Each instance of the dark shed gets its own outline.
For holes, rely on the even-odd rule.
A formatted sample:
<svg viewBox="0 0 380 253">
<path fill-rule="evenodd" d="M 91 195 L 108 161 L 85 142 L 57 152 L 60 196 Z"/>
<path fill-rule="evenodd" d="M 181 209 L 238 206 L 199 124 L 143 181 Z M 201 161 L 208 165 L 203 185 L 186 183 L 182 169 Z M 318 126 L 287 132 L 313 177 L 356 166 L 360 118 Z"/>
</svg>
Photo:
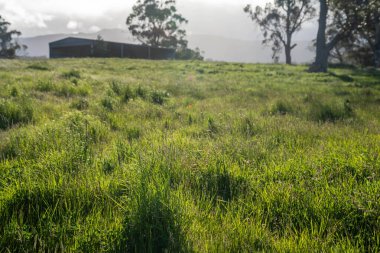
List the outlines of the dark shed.
<svg viewBox="0 0 380 253">
<path fill-rule="evenodd" d="M 105 57 L 128 58 L 151 59 L 173 59 L 175 55 L 175 49 L 151 47 L 144 45 L 138 45 L 121 43 L 98 40 L 85 39 L 72 37 L 67 38 L 49 43 L 50 54 L 50 58 L 66 58 L 97 57 Z"/>
</svg>

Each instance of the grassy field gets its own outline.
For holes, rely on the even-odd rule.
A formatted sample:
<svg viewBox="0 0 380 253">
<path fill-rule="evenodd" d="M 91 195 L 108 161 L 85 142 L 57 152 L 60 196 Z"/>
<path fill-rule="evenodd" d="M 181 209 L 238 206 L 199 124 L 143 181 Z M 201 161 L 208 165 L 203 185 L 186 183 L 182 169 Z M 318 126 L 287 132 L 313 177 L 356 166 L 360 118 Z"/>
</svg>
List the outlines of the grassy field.
<svg viewBox="0 0 380 253">
<path fill-rule="evenodd" d="M 327 74 L 306 73 L 307 66 L 259 65 L 195 62 L 81 59 L 77 60 L 20 61 L 0 61 L 0 252 L 380 252 L 380 71 L 334 68 Z"/>
</svg>

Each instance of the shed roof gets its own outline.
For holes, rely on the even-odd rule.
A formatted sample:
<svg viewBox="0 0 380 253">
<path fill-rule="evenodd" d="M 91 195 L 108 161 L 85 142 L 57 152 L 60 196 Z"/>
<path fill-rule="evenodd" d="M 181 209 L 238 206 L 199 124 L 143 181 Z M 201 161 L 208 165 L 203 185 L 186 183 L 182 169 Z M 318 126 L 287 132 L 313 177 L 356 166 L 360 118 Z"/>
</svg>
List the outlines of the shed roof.
<svg viewBox="0 0 380 253">
<path fill-rule="evenodd" d="M 90 45 L 95 42 L 98 42 L 98 40 L 81 38 L 73 37 L 68 37 L 63 39 L 51 42 L 49 44 L 50 47 L 54 47 L 73 46 L 81 46 Z M 148 47 L 150 46 L 145 45 L 141 45 L 126 43 L 115 42 L 107 41 L 102 41 L 109 44 L 127 45 L 131 46 L 135 46 Z M 164 48 L 154 47 L 149 47 L 152 48 L 167 49 L 172 50 L 169 48 Z"/>
</svg>

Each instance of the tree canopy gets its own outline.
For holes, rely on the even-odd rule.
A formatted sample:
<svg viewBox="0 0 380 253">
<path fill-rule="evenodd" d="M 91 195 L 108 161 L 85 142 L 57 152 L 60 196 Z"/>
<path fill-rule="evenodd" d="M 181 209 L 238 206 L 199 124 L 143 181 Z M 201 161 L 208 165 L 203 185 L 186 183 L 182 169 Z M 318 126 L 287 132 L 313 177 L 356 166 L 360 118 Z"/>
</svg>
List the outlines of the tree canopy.
<svg viewBox="0 0 380 253">
<path fill-rule="evenodd" d="M 167 47 L 172 48 L 187 47 L 187 41 L 185 40 L 186 32 L 185 30 L 180 28 L 181 25 L 188 22 L 182 15 L 177 13 L 176 4 L 176 0 L 167 0 L 163 1 L 159 0 L 137 0 L 137 3 L 133 7 L 133 11 L 127 18 L 126 23 L 133 36 L 135 36 L 141 43 L 155 47 Z"/>
<path fill-rule="evenodd" d="M 263 44 L 268 44 L 272 43 L 272 49 L 273 53 L 272 57 L 276 62 L 278 59 L 278 54 L 285 48 L 286 64 L 292 64 L 291 56 L 291 52 L 297 45 L 292 43 L 292 36 L 301 29 L 304 23 L 312 19 L 315 15 L 315 9 L 310 0 L 275 0 L 273 4 L 267 3 L 265 7 L 257 6 L 253 9 L 251 5 L 247 5 L 244 9 L 244 12 L 248 13 L 251 19 L 259 25 L 263 33 L 264 37 Z"/>
<path fill-rule="evenodd" d="M 380 59 L 380 55 L 377 57 L 376 49 L 378 45 L 380 49 L 380 38 L 376 39 L 376 34 L 380 34 L 380 28 L 379 21 L 380 17 L 379 4 L 377 0 L 319 0 L 320 7 L 319 20 L 319 24 L 316 47 L 316 59 L 309 71 L 318 72 L 327 72 L 328 58 L 335 55 L 343 61 L 344 53 L 346 57 L 353 54 L 356 62 L 359 60 L 364 64 L 364 60 L 372 59 L 372 63 L 379 61 L 374 59 Z M 364 54 L 365 50 L 372 51 L 372 57 L 368 57 L 368 53 Z"/>
<path fill-rule="evenodd" d="M 16 55 L 17 50 L 24 49 L 27 47 L 18 43 L 19 42 L 14 41 L 14 36 L 20 36 L 22 32 L 15 30 L 9 30 L 9 26 L 12 24 L 8 22 L 3 18 L 2 18 L 0 14 L 0 58 L 14 58 Z"/>
</svg>

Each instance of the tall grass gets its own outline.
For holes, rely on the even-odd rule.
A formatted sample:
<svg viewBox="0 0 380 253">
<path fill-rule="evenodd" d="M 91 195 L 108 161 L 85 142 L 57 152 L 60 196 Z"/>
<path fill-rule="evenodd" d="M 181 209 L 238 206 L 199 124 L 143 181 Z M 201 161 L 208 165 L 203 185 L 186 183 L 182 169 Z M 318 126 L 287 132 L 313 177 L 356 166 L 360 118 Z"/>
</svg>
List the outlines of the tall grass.
<svg viewBox="0 0 380 253">
<path fill-rule="evenodd" d="M 1 61 L 0 100 L 0 252 L 380 252 L 380 201 L 380 122 L 378 73 L 358 69 L 334 68 L 334 74 L 309 74 L 304 66 L 261 65 L 172 61 L 164 62 L 108 59 L 67 59 L 44 62 L 16 61 Z"/>
<path fill-rule="evenodd" d="M 33 121 L 34 119 L 34 111 L 33 106 L 29 105 L 27 101 L 23 101 L 7 100 L 1 99 L 0 102 L 0 129 L 6 129 L 11 127 L 17 124 L 28 123 Z"/>
</svg>

